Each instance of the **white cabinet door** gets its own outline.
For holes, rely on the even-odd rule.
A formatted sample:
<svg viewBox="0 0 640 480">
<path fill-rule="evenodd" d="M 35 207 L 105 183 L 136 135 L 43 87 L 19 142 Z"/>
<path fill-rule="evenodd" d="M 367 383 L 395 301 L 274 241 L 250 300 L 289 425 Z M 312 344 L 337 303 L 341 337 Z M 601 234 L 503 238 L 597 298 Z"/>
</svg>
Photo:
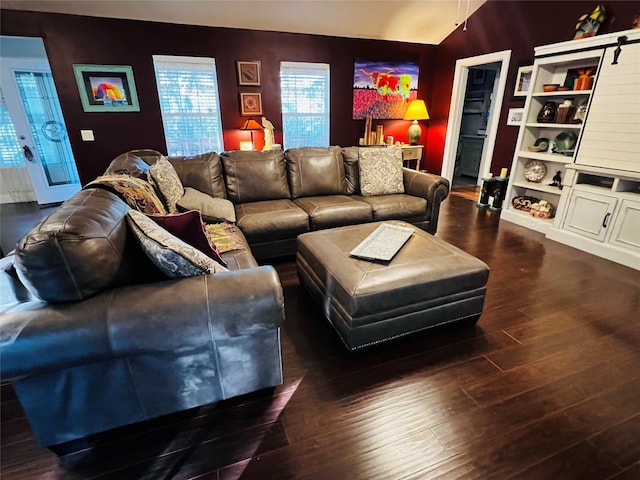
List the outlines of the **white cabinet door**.
<svg viewBox="0 0 640 480">
<path fill-rule="evenodd" d="M 571 196 L 567 213 L 562 228 L 596 240 L 603 241 L 617 202 L 617 198 L 609 196 L 597 194 L 591 192 L 578 190 L 573 190 Z"/>
<path fill-rule="evenodd" d="M 613 244 L 640 252 L 640 202 L 624 199 L 621 203 L 615 222 L 612 228 L 612 233 L 609 242 Z"/>
</svg>

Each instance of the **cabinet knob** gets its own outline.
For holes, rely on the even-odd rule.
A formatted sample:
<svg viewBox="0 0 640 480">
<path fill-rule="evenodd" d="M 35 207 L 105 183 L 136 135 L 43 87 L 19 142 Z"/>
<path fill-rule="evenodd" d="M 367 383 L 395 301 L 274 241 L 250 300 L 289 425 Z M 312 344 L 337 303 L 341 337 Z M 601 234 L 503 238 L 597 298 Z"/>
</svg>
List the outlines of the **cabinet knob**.
<svg viewBox="0 0 640 480">
<path fill-rule="evenodd" d="M 605 216 L 602 225 L 602 227 L 605 228 L 608 226 L 608 223 L 611 216 L 611 212 L 608 212 Z"/>
</svg>

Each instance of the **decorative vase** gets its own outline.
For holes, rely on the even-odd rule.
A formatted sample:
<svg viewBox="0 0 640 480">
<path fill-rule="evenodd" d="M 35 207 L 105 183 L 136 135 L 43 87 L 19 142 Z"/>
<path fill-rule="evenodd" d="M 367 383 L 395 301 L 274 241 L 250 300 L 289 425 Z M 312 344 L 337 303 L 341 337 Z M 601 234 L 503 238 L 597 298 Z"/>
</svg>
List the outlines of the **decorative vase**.
<svg viewBox="0 0 640 480">
<path fill-rule="evenodd" d="M 575 108 L 571 100 L 565 100 L 563 104 L 560 105 L 557 109 L 557 123 L 569 123 L 572 119 L 575 112 Z"/>
<path fill-rule="evenodd" d="M 557 107 L 556 103 L 551 101 L 547 101 L 542 107 L 537 117 L 537 123 L 552 123 L 556 120 Z"/>
</svg>

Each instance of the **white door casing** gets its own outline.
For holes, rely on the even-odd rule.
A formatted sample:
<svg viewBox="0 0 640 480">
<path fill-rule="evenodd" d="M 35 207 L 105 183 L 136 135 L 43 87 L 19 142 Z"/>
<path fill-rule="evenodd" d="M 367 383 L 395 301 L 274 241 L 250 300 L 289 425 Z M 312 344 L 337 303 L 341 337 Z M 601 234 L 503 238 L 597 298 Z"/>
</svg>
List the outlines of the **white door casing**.
<svg viewBox="0 0 640 480">
<path fill-rule="evenodd" d="M 490 117 L 487 126 L 486 134 L 478 178 L 478 185 L 482 179 L 489 171 L 494 148 L 506 84 L 507 75 L 511 53 L 511 49 L 503 51 L 458 60 L 456 64 L 444 151 L 441 175 L 453 183 L 453 176 L 460 133 L 466 88 L 469 71 L 470 67 L 481 67 L 499 62 L 500 66 L 496 71 L 496 76 L 490 111 Z"/>
<path fill-rule="evenodd" d="M 51 74 L 50 69 L 47 61 L 42 59 L 16 58 L 9 58 L 1 57 L 0 62 L 0 87 L 4 93 L 5 102 L 16 131 L 20 145 L 31 159 L 25 158 L 25 163 L 35 191 L 37 202 L 41 204 L 59 203 L 67 199 L 81 188 L 73 158 L 63 166 L 71 172 L 53 171 L 46 172 L 30 125 L 15 77 L 15 72 L 32 72 L 36 74 Z M 42 136 L 44 140 L 68 143 L 68 135 L 63 122 L 51 120 L 35 127 Z M 53 98 L 49 97 L 48 102 L 57 102 L 57 94 Z M 68 152 L 72 151 L 68 146 Z"/>
</svg>

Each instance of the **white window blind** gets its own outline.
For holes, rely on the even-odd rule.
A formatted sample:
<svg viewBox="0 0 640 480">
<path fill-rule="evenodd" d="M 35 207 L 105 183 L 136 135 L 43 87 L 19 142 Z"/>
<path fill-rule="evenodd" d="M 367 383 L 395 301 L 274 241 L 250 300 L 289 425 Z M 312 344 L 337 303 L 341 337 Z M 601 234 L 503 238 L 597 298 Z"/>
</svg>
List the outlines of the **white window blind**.
<svg viewBox="0 0 640 480">
<path fill-rule="evenodd" d="M 153 58 L 166 142 L 169 155 L 195 155 L 211 151 L 220 152 L 224 150 L 215 59 L 211 58 L 168 56 L 160 56 L 154 55 Z"/>
<path fill-rule="evenodd" d="M 285 148 L 291 148 L 307 146 L 329 146 L 330 138 L 330 65 L 321 63 L 281 62 L 280 76 L 281 80 L 281 94 L 283 129 L 283 143 Z"/>
</svg>

